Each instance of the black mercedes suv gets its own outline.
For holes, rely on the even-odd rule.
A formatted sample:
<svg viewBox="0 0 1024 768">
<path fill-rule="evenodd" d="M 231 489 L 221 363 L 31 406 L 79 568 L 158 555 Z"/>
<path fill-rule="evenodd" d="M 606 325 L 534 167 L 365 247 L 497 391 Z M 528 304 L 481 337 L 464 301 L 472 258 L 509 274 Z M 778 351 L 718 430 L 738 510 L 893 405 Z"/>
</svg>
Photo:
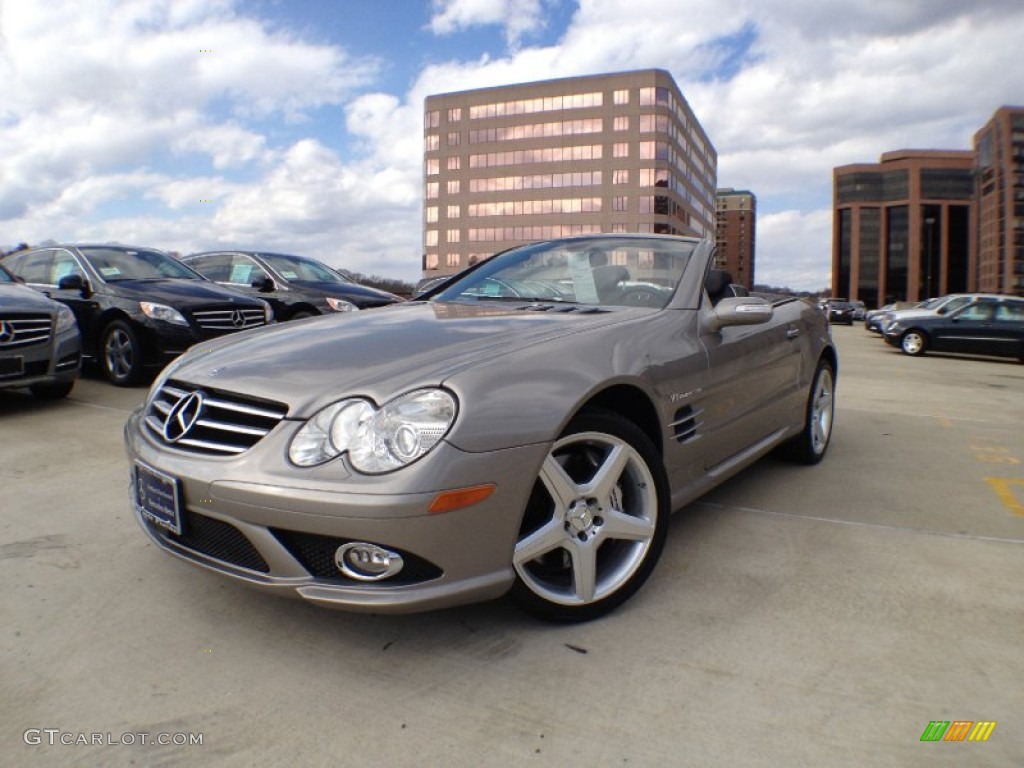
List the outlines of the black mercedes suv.
<svg viewBox="0 0 1024 768">
<path fill-rule="evenodd" d="M 124 387 L 141 382 L 149 369 L 161 367 L 196 342 L 237 331 L 263 326 L 272 320 L 273 312 L 267 303 L 214 284 L 169 255 L 159 250 L 115 245 L 56 245 L 7 254 L 0 263 L 30 286 L 67 305 L 74 313 L 81 332 L 84 358 L 98 361 L 108 381 Z"/>
</svg>

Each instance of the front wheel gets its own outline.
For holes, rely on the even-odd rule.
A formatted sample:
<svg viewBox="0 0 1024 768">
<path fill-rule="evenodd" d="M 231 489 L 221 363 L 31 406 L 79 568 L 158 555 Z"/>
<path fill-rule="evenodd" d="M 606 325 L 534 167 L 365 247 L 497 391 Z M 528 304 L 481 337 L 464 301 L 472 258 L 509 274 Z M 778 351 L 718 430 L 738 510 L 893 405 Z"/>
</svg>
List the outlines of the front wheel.
<svg viewBox="0 0 1024 768">
<path fill-rule="evenodd" d="M 112 383 L 118 386 L 130 386 L 139 382 L 143 375 L 142 351 L 136 333 L 128 323 L 118 320 L 105 327 L 101 343 L 101 361 L 104 375 Z"/>
<path fill-rule="evenodd" d="M 907 354 L 913 356 L 919 356 L 925 353 L 927 346 L 926 338 L 922 332 L 915 330 L 909 330 L 900 338 L 900 346 L 902 351 Z"/>
<path fill-rule="evenodd" d="M 787 457 L 804 464 L 817 464 L 823 459 L 829 444 L 832 432 L 834 417 L 835 374 L 831 363 L 823 358 L 818 364 L 808 398 L 805 414 L 805 422 L 802 432 L 785 445 Z"/>
<path fill-rule="evenodd" d="M 610 411 L 590 411 L 577 416 L 553 446 L 542 466 L 527 506 L 512 558 L 517 577 L 511 596 L 528 612 L 546 620 L 571 622 L 591 620 L 607 613 L 632 596 L 648 578 L 664 546 L 670 511 L 668 485 L 663 463 L 650 438 L 633 423 Z"/>
</svg>

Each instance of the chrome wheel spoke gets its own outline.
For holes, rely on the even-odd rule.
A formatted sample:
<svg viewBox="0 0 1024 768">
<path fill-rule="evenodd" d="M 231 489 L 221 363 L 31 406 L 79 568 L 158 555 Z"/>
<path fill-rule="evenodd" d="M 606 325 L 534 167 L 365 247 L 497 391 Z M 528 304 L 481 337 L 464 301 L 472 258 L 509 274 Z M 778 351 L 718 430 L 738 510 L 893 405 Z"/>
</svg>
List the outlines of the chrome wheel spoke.
<svg viewBox="0 0 1024 768">
<path fill-rule="evenodd" d="M 553 519 L 517 543 L 513 555 L 513 563 L 517 566 L 525 564 L 557 548 L 561 547 L 566 543 L 567 537 L 563 527 L 558 520 Z"/>
<path fill-rule="evenodd" d="M 629 515 L 617 510 L 607 510 L 602 513 L 603 523 L 601 530 L 601 539 L 619 539 L 639 541 L 645 541 L 653 538 L 655 527 L 654 520 Z"/>
<path fill-rule="evenodd" d="M 591 495 L 605 502 L 611 498 L 612 494 L 628 464 L 633 458 L 629 449 L 623 443 L 613 447 L 586 487 L 581 489 L 583 495 Z"/>
<path fill-rule="evenodd" d="M 541 469 L 540 478 L 555 504 L 557 510 L 564 512 L 579 494 L 579 489 L 563 468 L 554 455 L 549 454 Z"/>
<path fill-rule="evenodd" d="M 569 548 L 573 574 L 573 585 L 576 597 L 583 602 L 589 602 L 593 600 L 596 594 L 598 577 L 597 570 L 597 547 L 588 542 L 584 543 L 577 543 Z"/>
</svg>

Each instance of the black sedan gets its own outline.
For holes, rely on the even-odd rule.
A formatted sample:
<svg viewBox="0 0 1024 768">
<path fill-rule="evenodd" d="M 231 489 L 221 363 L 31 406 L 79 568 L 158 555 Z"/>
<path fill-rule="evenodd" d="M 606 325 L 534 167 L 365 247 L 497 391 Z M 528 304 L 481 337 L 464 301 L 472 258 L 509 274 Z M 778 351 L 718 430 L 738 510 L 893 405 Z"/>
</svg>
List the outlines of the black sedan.
<svg viewBox="0 0 1024 768">
<path fill-rule="evenodd" d="M 134 385 L 143 379 L 148 369 L 161 367 L 195 343 L 236 331 L 263 326 L 273 318 L 269 304 L 218 286 L 159 250 L 110 245 L 57 245 L 8 254 L 3 260 L 3 266 L 34 288 L 72 308 L 81 332 L 84 358 L 98 360 L 107 379 L 118 386 Z"/>
<path fill-rule="evenodd" d="M 929 351 L 990 355 L 1016 358 L 1024 362 L 1024 298 L 993 296 L 986 296 L 947 314 L 920 315 L 897 318 L 886 329 L 885 338 L 888 343 L 898 347 L 908 355 L 917 356 Z"/>
<path fill-rule="evenodd" d="M 72 389 L 80 367 L 80 336 L 73 313 L 65 306 L 49 299 L 17 281 L 15 277 L 0 266 L 0 390 L 26 387 L 39 399 L 56 399 L 66 396 Z"/>
<path fill-rule="evenodd" d="M 853 303 L 842 299 L 829 299 L 826 304 L 825 310 L 830 324 L 841 324 L 853 325 L 856 308 Z"/>
<path fill-rule="evenodd" d="M 278 320 L 296 319 L 320 314 L 368 309 L 401 302 L 401 298 L 393 294 L 355 283 L 310 257 L 253 251 L 236 251 L 232 250 L 191 254 L 180 259 L 208 279 L 264 300 L 270 303 Z"/>
</svg>

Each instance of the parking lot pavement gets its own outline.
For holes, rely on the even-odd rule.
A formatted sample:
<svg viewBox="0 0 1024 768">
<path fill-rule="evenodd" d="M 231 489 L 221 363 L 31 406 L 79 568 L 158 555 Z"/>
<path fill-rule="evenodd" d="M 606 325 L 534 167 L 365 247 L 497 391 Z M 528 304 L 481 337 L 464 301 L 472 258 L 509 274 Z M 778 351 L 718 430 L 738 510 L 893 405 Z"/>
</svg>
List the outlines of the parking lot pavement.
<svg viewBox="0 0 1024 768">
<path fill-rule="evenodd" d="M 619 611 L 596 623 L 567 627 L 538 624 L 501 601 L 423 615 L 394 617 L 339 613 L 251 592 L 167 557 L 149 545 L 128 512 L 121 426 L 146 392 L 84 379 L 66 402 L 41 404 L 22 397 L 0 396 L 0 639 L 0 765 L 207 765 L 694 766 L 1018 766 L 1024 763 L 1024 663 L 1021 588 L 1024 569 L 1024 364 L 979 359 L 907 358 L 856 326 L 834 329 L 840 353 L 836 429 L 830 454 L 819 468 L 796 467 L 770 457 L 676 515 L 662 561 L 645 588 Z M 931 721 L 995 721 L 988 742 L 921 742 Z M 202 738 L 202 744 L 151 745 L 163 733 L 172 743 Z"/>
</svg>

